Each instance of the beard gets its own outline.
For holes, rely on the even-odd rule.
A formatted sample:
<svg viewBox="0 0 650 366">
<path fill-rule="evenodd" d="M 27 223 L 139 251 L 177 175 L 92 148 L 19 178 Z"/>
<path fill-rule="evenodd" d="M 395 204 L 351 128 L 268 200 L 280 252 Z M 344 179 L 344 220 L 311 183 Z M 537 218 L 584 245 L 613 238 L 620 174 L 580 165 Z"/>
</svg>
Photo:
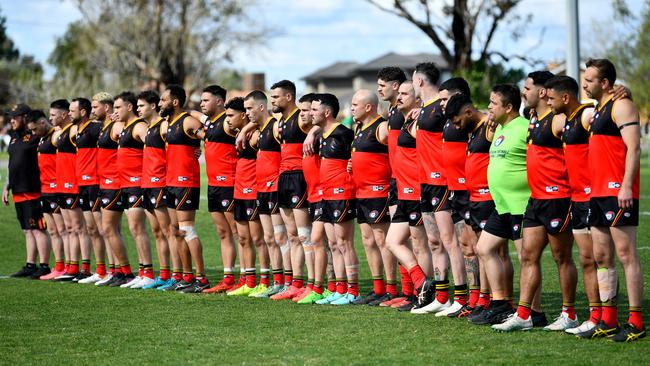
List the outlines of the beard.
<svg viewBox="0 0 650 366">
<path fill-rule="evenodd" d="M 282 113 L 283 111 L 283 109 L 282 108 L 278 106 L 275 106 L 272 108 L 272 112 L 275 113 Z"/>
<path fill-rule="evenodd" d="M 162 108 L 160 111 L 160 116 L 163 117 L 170 117 L 174 110 L 173 107 L 168 107 L 166 108 Z"/>
</svg>

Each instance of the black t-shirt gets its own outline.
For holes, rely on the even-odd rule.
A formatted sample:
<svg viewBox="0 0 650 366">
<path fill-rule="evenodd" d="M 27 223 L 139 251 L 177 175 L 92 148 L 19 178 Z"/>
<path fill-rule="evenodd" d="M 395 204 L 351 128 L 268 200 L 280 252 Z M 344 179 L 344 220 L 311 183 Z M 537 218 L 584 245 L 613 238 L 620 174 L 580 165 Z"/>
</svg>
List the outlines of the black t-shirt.
<svg viewBox="0 0 650 366">
<path fill-rule="evenodd" d="M 9 174 L 8 187 L 14 194 L 19 193 L 25 193 L 40 192 L 40 178 L 38 162 L 38 147 L 40 138 L 31 134 L 24 130 L 22 131 L 10 131 L 11 141 L 8 148 L 9 158 L 9 162 L 8 166 Z"/>
</svg>

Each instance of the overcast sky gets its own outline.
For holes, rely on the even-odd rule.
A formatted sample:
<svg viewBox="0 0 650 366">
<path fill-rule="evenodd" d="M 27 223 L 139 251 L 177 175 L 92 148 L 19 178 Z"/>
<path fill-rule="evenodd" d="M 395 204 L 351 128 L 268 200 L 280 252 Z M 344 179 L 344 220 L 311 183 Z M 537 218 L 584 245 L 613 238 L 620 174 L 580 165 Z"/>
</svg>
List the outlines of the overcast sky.
<svg viewBox="0 0 650 366">
<path fill-rule="evenodd" d="M 298 80 L 317 69 L 337 61 L 351 61 L 364 62 L 391 51 L 401 53 L 435 52 L 433 44 L 416 28 L 404 20 L 383 12 L 362 0 L 260 0 L 257 8 L 252 10 L 251 15 L 281 34 L 269 40 L 264 48 L 238 52 L 233 63 L 227 66 L 244 71 L 266 72 L 267 86 L 274 81 L 285 78 L 298 81 L 299 87 L 305 85 Z M 46 66 L 46 76 L 51 76 L 53 70 L 45 64 L 57 37 L 64 33 L 69 23 L 79 20 L 80 14 L 71 0 L 0 0 L 0 7 L 7 20 L 7 32 L 22 53 L 33 55 Z M 563 59 L 566 46 L 566 0 L 523 0 L 516 10 L 522 14 L 532 13 L 535 18 L 528 24 L 524 37 L 515 42 L 510 36 L 504 25 L 493 41 L 493 48 L 507 54 L 522 50 L 530 50 L 530 56 L 550 61 Z M 594 22 L 611 22 L 612 14 L 611 0 L 580 0 L 580 22 L 582 48 L 594 46 L 603 35 L 597 36 L 592 33 Z M 643 0 L 627 0 L 632 12 L 639 15 L 643 4 Z M 546 28 L 541 46 L 535 48 L 543 28 Z M 618 29 L 609 28 L 608 32 L 616 36 Z"/>
</svg>

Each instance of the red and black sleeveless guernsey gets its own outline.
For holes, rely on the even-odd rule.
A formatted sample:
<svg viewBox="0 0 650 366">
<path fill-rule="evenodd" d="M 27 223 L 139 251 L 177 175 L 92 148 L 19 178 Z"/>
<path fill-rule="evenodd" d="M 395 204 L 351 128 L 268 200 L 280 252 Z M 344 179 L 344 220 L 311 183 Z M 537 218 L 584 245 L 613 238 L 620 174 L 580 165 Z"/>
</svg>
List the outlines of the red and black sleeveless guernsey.
<svg viewBox="0 0 650 366">
<path fill-rule="evenodd" d="M 425 184 L 443 186 L 447 184 L 447 180 L 444 174 L 444 168 L 441 157 L 442 155 L 442 135 L 446 119 L 442 113 L 441 100 L 437 99 L 428 102 L 424 104 L 419 115 L 417 123 L 417 153 L 420 163 L 420 183 Z"/>
<path fill-rule="evenodd" d="M 164 119 L 160 118 L 149 127 L 145 139 L 142 162 L 143 166 L 142 173 L 142 188 L 158 188 L 165 187 L 166 183 L 166 162 L 165 139 L 163 138 L 161 128 L 163 120 Z"/>
<path fill-rule="evenodd" d="M 235 183 L 235 169 L 237 162 L 237 153 L 235 145 L 236 135 L 229 134 L 225 129 L 225 112 L 222 112 L 211 120 L 205 127 L 205 146 L 206 172 L 208 176 L 208 185 L 219 187 L 232 187 Z"/>
<path fill-rule="evenodd" d="M 448 119 L 444 126 L 443 133 L 442 158 L 444 170 L 444 175 L 447 179 L 448 190 L 466 190 L 466 175 L 465 168 L 469 135 L 467 131 L 456 128 Z"/>
<path fill-rule="evenodd" d="M 614 119 L 613 113 L 614 102 L 611 96 L 601 105 L 599 105 L 596 111 L 590 128 L 589 151 L 589 167 L 591 179 L 591 197 L 617 197 L 620 190 L 625 172 L 625 161 L 627 148 L 623 141 L 620 131 Z M 638 171 L 634 180 L 632 190 L 634 199 L 639 199 L 640 195 L 640 176 Z"/>
<path fill-rule="evenodd" d="M 79 190 L 77 182 L 76 169 L 76 155 L 77 149 L 73 140 L 73 136 L 70 134 L 70 130 L 73 125 L 69 124 L 62 129 L 56 140 L 57 153 L 56 158 L 57 192 L 67 194 L 78 194 Z"/>
<path fill-rule="evenodd" d="M 390 165 L 392 170 L 391 173 L 391 177 L 394 178 L 396 173 L 394 171 L 395 167 L 395 157 L 397 145 L 397 141 L 402 127 L 404 123 L 404 115 L 394 106 L 390 106 L 388 114 L 388 150 Z"/>
<path fill-rule="evenodd" d="M 386 121 L 379 115 L 371 123 L 364 127 L 360 126 L 357 131 L 352 146 L 352 176 L 355 184 L 356 198 L 388 198 L 390 180 L 392 171 L 390 166 L 388 146 L 379 141 L 378 134 L 380 124 Z"/>
<path fill-rule="evenodd" d="M 111 134 L 114 124 L 114 122 L 109 122 L 104 125 L 100 132 L 98 140 L 98 146 L 97 159 L 99 183 L 100 189 L 115 190 L 120 189 L 119 172 L 117 158 L 117 151 L 119 146 L 118 141 L 114 140 Z"/>
<path fill-rule="evenodd" d="M 298 108 L 296 109 L 284 120 L 280 119 L 278 126 L 280 136 L 281 154 L 280 173 L 288 171 L 302 170 L 302 155 L 303 157 L 302 145 L 307 135 L 307 133 L 300 128 Z"/>
<path fill-rule="evenodd" d="M 247 142 L 244 150 L 238 151 L 238 157 L 236 165 L 235 181 L 233 198 L 237 199 L 246 200 L 253 200 L 257 199 L 257 187 L 256 168 L 257 150 L 254 148 Z"/>
<path fill-rule="evenodd" d="M 556 136 L 553 127 L 553 119 L 555 114 L 550 110 L 542 116 L 538 116 L 533 109 L 531 116 L 528 133 L 528 141 L 526 157 L 528 183 L 531 191 L 531 198 L 538 199 L 549 199 L 566 198 L 571 196 L 571 191 L 564 156 L 563 146 L 561 136 Z"/>
<path fill-rule="evenodd" d="M 48 194 L 59 193 L 57 189 L 57 170 L 56 157 L 57 149 L 52 142 L 52 136 L 55 130 L 56 129 L 52 128 L 40 139 L 38 147 L 38 164 L 40 173 L 41 193 Z"/>
<path fill-rule="evenodd" d="M 347 169 L 348 162 L 351 158 L 352 148 L 352 143 L 354 139 L 354 132 L 340 123 L 335 123 L 329 130 L 324 132 L 321 138 L 319 152 L 321 158 L 320 177 L 320 181 L 323 188 L 323 200 L 349 200 L 355 198 L 355 194 L 354 183 Z"/>
<path fill-rule="evenodd" d="M 488 184 L 487 173 L 490 157 L 489 153 L 491 142 L 488 138 L 488 134 L 489 130 L 485 119 L 480 122 L 470 134 L 467 150 L 467 155 L 465 164 L 466 182 L 466 187 L 470 196 L 470 201 L 477 202 L 492 200 Z"/>
<path fill-rule="evenodd" d="M 169 125 L 166 137 L 167 141 L 166 149 L 167 157 L 166 161 L 167 187 L 183 187 L 200 188 L 200 167 L 197 159 L 195 156 L 195 150 L 200 148 L 200 140 L 196 138 L 188 136 L 184 130 L 183 125 L 184 119 L 188 117 L 187 113 L 183 112 L 174 119 Z"/>
<path fill-rule="evenodd" d="M 258 148 L 256 169 L 257 181 L 257 192 L 276 192 L 278 189 L 278 179 L 281 161 L 281 148 L 279 140 L 274 129 L 276 121 L 274 117 L 269 117 L 259 131 Z M 302 170 L 302 161 L 300 168 Z"/>
<path fill-rule="evenodd" d="M 76 166 L 77 182 L 79 186 L 98 185 L 97 166 L 97 145 L 100 132 L 103 125 L 99 122 L 88 120 L 78 128 L 76 139 L 77 152 L 76 159 Z"/>
<path fill-rule="evenodd" d="M 147 122 L 140 118 L 136 118 L 126 124 L 120 134 L 119 146 L 117 154 L 120 183 L 120 188 L 137 187 L 141 187 L 142 182 L 143 156 L 144 142 L 138 141 L 134 135 L 134 127 L 138 124 Z"/>
<path fill-rule="evenodd" d="M 309 156 L 304 156 L 302 162 L 304 176 L 307 186 L 308 202 L 313 203 L 321 201 L 323 191 L 320 182 L 320 172 L 321 160 L 319 146 L 320 148 L 320 136 L 316 136 L 314 144 L 314 153 Z"/>
<path fill-rule="evenodd" d="M 403 125 L 398 138 L 395 159 L 395 168 L 394 173 L 396 177 L 398 200 L 420 201 L 421 187 L 419 176 L 420 171 L 418 155 L 416 144 L 416 140 L 409 131 L 415 121 L 406 121 Z"/>
<path fill-rule="evenodd" d="M 593 107 L 591 104 L 583 104 L 567 118 L 562 138 L 565 155 L 565 161 L 568 173 L 569 181 L 571 188 L 571 199 L 575 202 L 585 202 L 589 201 L 591 190 L 591 180 L 589 174 L 589 169 L 585 167 L 589 162 L 589 125 L 585 126 L 582 122 L 583 113 L 586 108 Z"/>
</svg>

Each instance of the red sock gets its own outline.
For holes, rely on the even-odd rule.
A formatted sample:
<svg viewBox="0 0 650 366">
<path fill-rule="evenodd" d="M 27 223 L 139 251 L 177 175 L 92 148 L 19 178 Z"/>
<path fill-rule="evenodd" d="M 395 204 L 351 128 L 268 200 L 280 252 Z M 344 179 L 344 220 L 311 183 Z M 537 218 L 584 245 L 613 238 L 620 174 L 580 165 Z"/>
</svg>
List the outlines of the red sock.
<svg viewBox="0 0 650 366">
<path fill-rule="evenodd" d="M 401 278 L 402 293 L 406 296 L 410 296 L 414 291 L 414 285 L 410 275 L 407 269 L 401 265 L 399 267 Z"/>
<path fill-rule="evenodd" d="M 562 312 L 566 313 L 568 315 L 569 319 L 575 320 L 576 318 L 575 306 L 574 305 L 570 305 L 566 306 L 563 305 L 563 307 Z"/>
<path fill-rule="evenodd" d="M 323 285 L 315 283 L 313 286 L 312 291 L 316 292 L 317 293 L 322 295 L 324 291 Z"/>
<path fill-rule="evenodd" d="M 332 279 L 328 279 L 328 282 L 327 287 L 328 291 L 332 292 L 336 292 L 337 290 L 337 285 L 336 281 Z"/>
<path fill-rule="evenodd" d="M 477 303 L 479 299 L 480 291 L 479 289 L 470 289 L 469 292 L 469 306 L 472 308 L 476 307 Z"/>
<path fill-rule="evenodd" d="M 159 275 L 161 280 L 166 281 L 170 278 L 170 270 L 169 268 L 161 267 Z"/>
<path fill-rule="evenodd" d="M 373 289 L 376 295 L 380 296 L 385 294 L 386 292 L 386 287 L 383 278 L 378 278 L 380 279 L 373 279 Z"/>
<path fill-rule="evenodd" d="M 602 308 L 600 304 L 596 305 L 590 306 L 590 319 L 589 319 L 592 323 L 597 324 L 599 323 L 602 317 Z"/>
<path fill-rule="evenodd" d="M 67 273 L 69 269 L 70 265 L 67 261 L 64 266 L 64 272 L 66 272 Z"/>
<path fill-rule="evenodd" d="M 183 280 L 190 283 L 194 281 L 195 277 L 193 273 L 184 273 L 183 276 Z"/>
<path fill-rule="evenodd" d="M 76 263 L 71 263 L 70 265 L 69 263 L 68 269 L 66 272 L 69 274 L 75 274 L 79 273 L 79 265 Z"/>
<path fill-rule="evenodd" d="M 235 279 L 234 274 L 230 273 L 224 273 L 223 277 L 223 281 L 225 284 L 232 285 L 235 283 Z"/>
<path fill-rule="evenodd" d="M 254 288 L 256 285 L 256 277 L 255 273 L 247 273 L 245 278 L 246 286 L 250 288 Z"/>
<path fill-rule="evenodd" d="M 639 330 L 643 330 L 644 329 L 642 316 L 642 312 L 640 307 L 630 307 L 629 312 L 629 314 L 628 323 L 633 325 L 634 326 Z"/>
<path fill-rule="evenodd" d="M 130 264 L 125 264 L 127 265 L 122 265 L 120 268 L 121 272 L 125 275 L 130 275 L 132 274 L 132 270 L 131 269 Z"/>
<path fill-rule="evenodd" d="M 143 277 L 150 278 L 150 279 L 154 279 L 155 275 L 153 269 L 154 268 L 148 268 L 144 270 L 143 271 Z"/>
<path fill-rule="evenodd" d="M 463 285 L 455 285 L 454 288 L 454 302 L 458 302 L 461 305 L 465 305 L 467 302 L 467 293 L 468 289 L 466 284 L 461 284 Z"/>
<path fill-rule="evenodd" d="M 436 299 L 439 303 L 444 304 L 448 302 L 449 298 L 449 282 L 450 281 L 447 280 L 443 281 L 437 281 L 435 285 L 436 291 Z"/>
<path fill-rule="evenodd" d="M 54 270 L 58 272 L 61 272 L 65 270 L 65 266 L 64 261 L 56 261 Z"/>
<path fill-rule="evenodd" d="M 106 266 L 104 262 L 97 262 L 96 265 L 96 273 L 101 276 L 102 276 L 106 275 L 107 271 L 106 270 Z"/>
<path fill-rule="evenodd" d="M 532 311 L 530 306 L 529 304 L 520 302 L 517 308 L 517 313 L 520 318 L 525 320 L 529 319 L 530 316 Z"/>
<path fill-rule="evenodd" d="M 299 289 L 303 288 L 304 284 L 304 280 L 301 278 L 296 277 L 296 278 L 293 279 L 291 286 L 295 287 Z"/>
<path fill-rule="evenodd" d="M 201 274 L 197 273 L 196 278 L 196 279 L 200 284 L 205 285 L 208 283 L 208 280 L 205 274 Z"/>
<path fill-rule="evenodd" d="M 275 285 L 279 285 L 283 284 L 284 280 L 284 276 L 282 270 L 273 270 L 273 281 Z"/>
<path fill-rule="evenodd" d="M 291 286 L 293 282 L 293 275 L 292 271 L 288 270 L 290 271 L 285 271 L 284 279 L 285 283 L 285 286 Z"/>
<path fill-rule="evenodd" d="M 112 275 L 116 274 L 118 272 L 116 268 L 115 264 L 109 264 L 109 273 Z"/>
<path fill-rule="evenodd" d="M 260 277 L 260 283 L 265 285 L 268 287 L 270 284 L 270 278 L 268 269 L 267 269 L 264 271 L 261 270 Z"/>
<path fill-rule="evenodd" d="M 238 281 L 237 281 L 239 285 L 244 285 L 246 282 L 246 277 L 245 273 L 240 273 L 240 275 Z"/>
<path fill-rule="evenodd" d="M 90 272 L 90 260 L 82 260 L 82 268 L 81 266 L 82 271 L 87 273 Z"/>
<path fill-rule="evenodd" d="M 183 276 L 181 271 L 175 270 L 172 273 L 172 278 L 177 282 L 182 280 Z"/>
<path fill-rule="evenodd" d="M 341 280 L 336 282 L 336 292 L 338 292 L 340 294 L 345 294 L 347 290 L 347 281 L 345 280 Z"/>
<path fill-rule="evenodd" d="M 358 283 L 356 282 L 348 282 L 347 288 L 347 292 L 355 297 L 359 295 Z"/>
<path fill-rule="evenodd" d="M 481 292 L 479 295 L 479 300 L 478 298 L 477 306 L 481 306 L 484 309 L 488 308 L 490 303 L 490 294 Z"/>
<path fill-rule="evenodd" d="M 420 266 L 417 264 L 408 270 L 409 275 L 413 282 L 415 288 L 418 288 L 422 286 L 426 279 L 426 277 L 423 271 Z"/>
<path fill-rule="evenodd" d="M 394 282 L 387 282 L 386 285 L 386 292 L 390 294 L 391 296 L 396 297 L 398 294 L 397 284 Z"/>
<path fill-rule="evenodd" d="M 601 319 L 605 324 L 606 326 L 611 328 L 617 326 L 618 322 L 618 315 L 617 306 L 615 305 L 604 305 L 603 308 L 602 315 L 602 319 Z"/>
</svg>

